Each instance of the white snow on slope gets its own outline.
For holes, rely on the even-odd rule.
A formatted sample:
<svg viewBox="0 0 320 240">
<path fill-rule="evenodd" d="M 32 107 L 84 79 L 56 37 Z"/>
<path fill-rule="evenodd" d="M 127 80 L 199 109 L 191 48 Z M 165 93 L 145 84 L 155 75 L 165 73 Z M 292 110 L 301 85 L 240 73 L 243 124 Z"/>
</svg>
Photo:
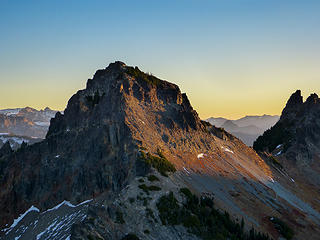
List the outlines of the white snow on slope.
<svg viewBox="0 0 320 240">
<path fill-rule="evenodd" d="M 197 155 L 198 160 L 199 159 L 204 157 L 206 155 L 203 153 L 201 153 Z"/>
<path fill-rule="evenodd" d="M 21 109 L 22 108 L 19 108 L 15 109 L 8 109 L 0 110 L 0 114 L 6 115 L 7 116 L 14 115 L 18 114 Z"/>
<path fill-rule="evenodd" d="M 28 143 L 29 141 L 28 139 L 16 137 L 12 137 L 4 135 L 0 135 L 0 140 L 4 143 L 6 143 L 8 140 L 12 148 L 12 142 L 13 142 L 20 145 L 24 142 Z M 5 136 L 7 137 L 4 137 Z"/>
<path fill-rule="evenodd" d="M 274 179 L 270 177 L 269 177 L 271 182 L 274 183 L 275 183 Z"/>
<path fill-rule="evenodd" d="M 41 214 L 55 210 L 59 208 L 64 205 L 66 205 L 73 208 L 83 205 L 92 201 L 94 199 L 90 199 L 78 204 L 79 205 L 74 205 L 70 203 L 71 202 L 65 200 L 56 206 L 52 208 L 48 209 Z"/>
<path fill-rule="evenodd" d="M 222 146 L 221 148 L 226 152 L 229 152 L 233 154 L 234 152 L 231 150 L 227 148 Z"/>
<path fill-rule="evenodd" d="M 282 151 L 280 151 L 276 154 L 274 155 L 276 156 L 280 156 L 278 155 L 282 154 Z"/>
<path fill-rule="evenodd" d="M 49 127 L 50 126 L 50 122 L 39 122 L 38 121 L 34 122 L 36 125 L 44 127 Z"/>
<path fill-rule="evenodd" d="M 39 212 L 40 210 L 32 205 L 26 212 L 22 214 L 16 219 L 15 219 L 13 223 L 9 228 L 3 229 L 4 232 L 6 232 L 6 235 L 22 220 L 29 212 L 34 211 Z"/>
<path fill-rule="evenodd" d="M 44 212 L 40 213 L 40 215 L 35 215 L 36 219 L 28 222 L 25 222 L 29 220 L 22 220 L 25 219 L 29 219 L 28 213 L 32 211 L 40 212 L 39 209 L 33 206 L 29 208 L 26 212 L 20 215 L 19 218 L 15 219 L 12 225 L 5 229 L 1 230 L 7 235 L 9 239 L 23 239 L 34 231 L 36 231 L 37 235 L 35 239 L 42 240 L 55 240 L 66 239 L 70 233 L 70 229 L 73 224 L 78 221 L 83 221 L 87 216 L 83 210 L 82 205 L 86 208 L 88 203 L 94 199 L 89 199 L 78 204 L 74 205 L 67 201 L 62 202 L 56 206 Z M 49 216 L 49 218 L 60 212 L 59 208 L 65 204 L 66 208 L 61 210 L 63 214 L 64 210 L 67 214 L 63 216 L 56 215 L 54 219 L 50 220 L 46 226 L 43 226 L 45 219 Z M 38 221 L 41 220 L 41 224 L 39 226 Z M 69 210 L 72 208 L 73 210 Z M 52 211 L 57 210 L 59 211 Z"/>
<path fill-rule="evenodd" d="M 77 220 L 83 221 L 85 219 L 86 215 L 86 214 L 81 213 L 81 210 L 78 211 L 71 214 L 68 214 L 62 217 L 56 217 L 51 224 L 36 236 L 36 239 L 38 240 L 42 239 L 45 240 L 58 239 L 62 239 L 62 234 L 63 236 L 64 234 L 63 239 L 67 236 L 64 235 L 66 230 L 67 232 Z M 68 238 L 69 237 L 65 238 L 68 239 Z"/>
<path fill-rule="evenodd" d="M 189 175 L 190 173 L 184 166 L 183 168 Z"/>
<path fill-rule="evenodd" d="M 83 202 L 82 202 L 75 206 L 76 207 L 86 204 L 92 201 L 94 199 L 90 199 L 88 200 L 87 200 Z"/>
</svg>

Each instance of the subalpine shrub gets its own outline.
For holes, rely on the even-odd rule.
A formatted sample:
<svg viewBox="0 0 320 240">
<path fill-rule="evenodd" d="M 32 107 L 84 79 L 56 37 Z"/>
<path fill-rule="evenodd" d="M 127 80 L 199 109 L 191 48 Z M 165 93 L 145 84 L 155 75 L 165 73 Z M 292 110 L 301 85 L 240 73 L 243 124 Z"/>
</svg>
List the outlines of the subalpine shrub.
<svg viewBox="0 0 320 240">
<path fill-rule="evenodd" d="M 135 79 L 139 81 L 143 81 L 147 83 L 155 86 L 159 86 L 161 84 L 161 80 L 149 74 L 147 74 L 141 71 L 140 70 L 138 67 L 130 67 L 128 66 L 126 70 L 126 73 L 131 76 L 135 78 Z"/>
<path fill-rule="evenodd" d="M 140 157 L 144 162 L 153 167 L 162 175 L 168 177 L 168 172 L 175 172 L 176 170 L 173 164 L 166 159 L 162 153 L 162 155 L 158 157 L 158 156 L 151 155 L 148 151 L 147 155 L 145 152 L 141 151 L 140 153 Z"/>
<path fill-rule="evenodd" d="M 228 212 L 223 213 L 213 207 L 214 205 L 212 199 L 203 197 L 199 202 L 199 198 L 196 195 L 192 194 L 190 190 L 186 188 L 181 188 L 180 192 L 186 198 L 182 205 L 180 205 L 172 192 L 161 197 L 156 204 L 162 224 L 167 225 L 182 225 L 186 227 L 188 231 L 198 236 L 203 239 L 213 240 L 217 239 L 262 240 L 270 240 L 268 235 L 258 232 L 253 229 L 248 233 L 244 232 L 244 222 L 238 223 L 231 219 Z"/>
<path fill-rule="evenodd" d="M 167 195 L 165 195 L 160 198 L 157 203 L 157 207 L 159 212 L 159 216 L 161 221 L 163 225 L 178 225 L 179 223 L 180 207 L 177 200 L 174 195 L 172 191 Z"/>
<path fill-rule="evenodd" d="M 149 175 L 148 178 L 148 180 L 152 182 L 156 181 L 160 181 L 159 178 L 154 175 Z"/>
<path fill-rule="evenodd" d="M 142 185 L 137 186 L 145 192 L 145 193 L 149 194 L 149 191 L 160 191 L 161 189 L 160 187 L 152 185 L 150 186 L 144 185 L 146 184 L 140 184 Z"/>
<path fill-rule="evenodd" d="M 280 219 L 276 217 L 271 217 L 270 220 L 274 225 L 277 230 L 278 230 L 280 234 L 288 240 L 292 239 L 294 235 L 294 233 L 292 229 L 284 222 Z"/>
<path fill-rule="evenodd" d="M 286 151 L 290 146 L 292 137 L 290 131 L 288 130 L 292 125 L 293 124 L 288 121 L 284 121 L 286 122 L 279 122 L 275 125 L 263 133 L 263 135 L 258 137 L 254 143 L 253 146 L 254 150 L 259 151 L 263 151 L 268 150 L 266 151 L 272 152 L 279 144 L 283 144 L 284 146 L 283 152 L 287 152 Z"/>
<path fill-rule="evenodd" d="M 122 240 L 139 240 L 139 239 L 135 234 L 131 233 L 127 234 L 124 238 L 123 236 Z"/>
</svg>

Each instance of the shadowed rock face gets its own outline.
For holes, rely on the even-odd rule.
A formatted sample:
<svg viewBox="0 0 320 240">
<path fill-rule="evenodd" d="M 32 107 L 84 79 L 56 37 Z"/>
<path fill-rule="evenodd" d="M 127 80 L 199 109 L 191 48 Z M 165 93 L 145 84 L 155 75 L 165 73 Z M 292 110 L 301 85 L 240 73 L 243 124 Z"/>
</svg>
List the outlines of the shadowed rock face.
<svg viewBox="0 0 320 240">
<path fill-rule="evenodd" d="M 320 101 L 318 95 L 314 93 L 309 96 L 304 103 L 300 90 L 297 90 L 290 98 L 282 112 L 281 118 L 274 127 L 267 131 L 261 136 L 257 140 L 254 144 L 254 149 L 258 151 L 266 151 L 273 154 L 289 174 L 294 177 L 296 182 L 300 182 L 300 186 L 307 189 L 311 193 L 308 197 L 308 194 L 303 195 L 305 199 L 309 198 L 314 202 L 314 194 L 318 194 L 320 190 L 320 105 Z"/>
<path fill-rule="evenodd" d="M 260 137 L 257 140 L 254 145 L 254 149 L 258 151 L 265 150 L 272 152 L 277 146 L 282 145 L 284 146 L 282 153 L 284 153 L 290 158 L 295 161 L 299 158 L 299 155 L 303 154 L 305 159 L 311 160 L 314 154 L 319 154 L 320 132 L 320 102 L 317 94 L 311 94 L 304 103 L 300 90 L 297 90 L 290 98 L 282 112 L 281 118 L 274 127 L 267 131 Z"/>
<path fill-rule="evenodd" d="M 77 202 L 94 197 L 104 192 L 117 192 L 125 186 L 136 175 L 145 174 L 148 168 L 137 160 L 137 146 L 141 141 L 133 138 L 131 126 L 138 120 L 131 114 L 132 97 L 152 107 L 161 102 L 165 108 L 158 120 L 170 129 L 178 128 L 187 131 L 204 128 L 197 114 L 192 108 L 185 94 L 181 94 L 178 86 L 145 74 L 136 68 L 128 67 L 123 63 L 117 62 L 111 64 L 105 69 L 97 71 L 93 79 L 88 80 L 86 89 L 79 91 L 71 97 L 63 115 L 59 111 L 52 120 L 45 141 L 20 149 L 9 156 L 2 158 L 0 164 L 0 210 L 1 214 L 0 225 L 9 222 L 19 214 L 32 205 L 36 205 L 42 210 L 66 199 Z"/>
</svg>

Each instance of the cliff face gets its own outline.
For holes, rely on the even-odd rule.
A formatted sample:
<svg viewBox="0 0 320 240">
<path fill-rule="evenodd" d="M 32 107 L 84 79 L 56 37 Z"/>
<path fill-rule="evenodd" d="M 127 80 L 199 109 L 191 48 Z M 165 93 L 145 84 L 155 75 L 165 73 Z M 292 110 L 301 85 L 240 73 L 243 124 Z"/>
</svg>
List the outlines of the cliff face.
<svg viewBox="0 0 320 240">
<path fill-rule="evenodd" d="M 300 164 L 303 162 L 308 162 L 310 163 L 315 159 L 319 158 L 320 148 L 320 101 L 317 94 L 311 94 L 304 103 L 300 90 L 297 90 L 290 98 L 282 112 L 281 118 L 275 126 L 265 132 L 262 136 L 258 138 L 254 145 L 254 149 L 258 151 L 268 150 L 270 153 L 276 149 L 281 149 L 281 154 L 291 160 L 296 164 Z"/>
</svg>

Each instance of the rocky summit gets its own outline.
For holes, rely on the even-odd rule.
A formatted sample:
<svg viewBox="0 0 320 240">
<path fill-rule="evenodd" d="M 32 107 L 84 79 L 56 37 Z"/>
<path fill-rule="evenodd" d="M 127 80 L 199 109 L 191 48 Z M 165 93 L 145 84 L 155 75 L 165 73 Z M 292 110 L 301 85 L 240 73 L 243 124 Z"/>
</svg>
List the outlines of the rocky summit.
<svg viewBox="0 0 320 240">
<path fill-rule="evenodd" d="M 304 102 L 300 90 L 298 90 L 292 94 L 282 112 L 281 118 L 271 129 L 266 131 L 263 135 L 258 138 L 254 144 L 254 149 L 258 151 L 264 155 L 268 155 L 272 154 L 280 166 L 287 170 L 290 174 L 296 178 L 309 194 L 305 194 L 305 198 L 310 198 L 310 201 L 316 201 L 314 196 L 319 196 L 320 187 L 320 111 L 320 100 L 317 94 L 313 92 Z"/>
<path fill-rule="evenodd" d="M 44 140 L 29 146 L 24 145 L 14 152 L 6 146 L 0 159 L 0 225 L 3 230 L 0 236 L 4 239 L 107 239 L 266 239 L 275 238 L 299 239 L 307 235 L 315 239 L 320 233 L 317 227 L 320 223 L 319 203 L 303 199 L 305 188 L 300 188 L 286 172 L 264 160 L 252 149 L 224 130 L 201 120 L 185 94 L 181 92 L 178 86 L 141 71 L 138 67 L 128 66 L 121 62 L 116 62 L 96 72 L 93 78 L 87 81 L 86 89 L 79 91 L 71 97 L 63 114 L 58 111 L 50 123 L 49 130 Z"/>
</svg>

